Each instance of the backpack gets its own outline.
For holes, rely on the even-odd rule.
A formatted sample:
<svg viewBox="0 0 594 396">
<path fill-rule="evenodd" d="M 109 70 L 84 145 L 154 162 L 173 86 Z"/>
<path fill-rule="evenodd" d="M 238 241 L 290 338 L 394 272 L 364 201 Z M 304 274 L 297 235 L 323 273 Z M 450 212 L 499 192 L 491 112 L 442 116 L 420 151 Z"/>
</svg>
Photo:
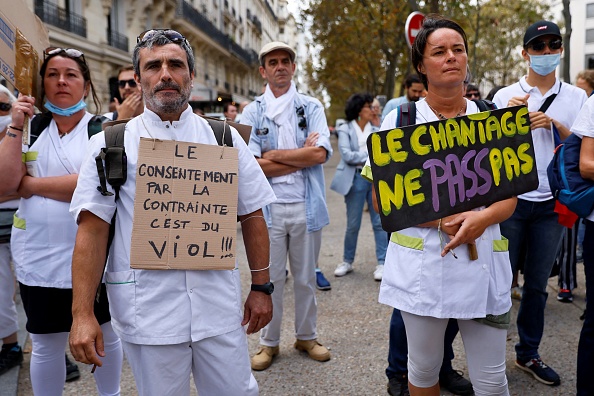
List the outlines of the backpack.
<svg viewBox="0 0 594 396">
<path fill-rule="evenodd" d="M 594 209 L 594 181 L 581 178 L 579 167 L 579 162 L 582 139 L 576 135 L 572 134 L 556 148 L 553 158 L 547 168 L 547 174 L 551 191 L 553 195 L 558 201 L 580 217 L 585 219 Z"/>
<path fill-rule="evenodd" d="M 31 120 L 30 135 L 30 146 L 34 144 L 34 143 L 45 129 L 49 126 L 52 120 L 52 112 L 46 112 L 37 115 Z M 97 115 L 92 117 L 87 126 L 88 134 L 89 139 L 94 135 L 102 131 L 102 125 L 105 121 L 109 120 L 105 117 Z"/>
<path fill-rule="evenodd" d="M 396 125 L 396 129 L 404 126 L 416 125 L 416 102 L 408 102 L 401 105 L 397 107 L 398 115 Z M 488 100 L 479 99 L 481 100 L 472 100 L 477 106 L 481 112 L 497 109 L 496 105 L 492 102 Z"/>
</svg>

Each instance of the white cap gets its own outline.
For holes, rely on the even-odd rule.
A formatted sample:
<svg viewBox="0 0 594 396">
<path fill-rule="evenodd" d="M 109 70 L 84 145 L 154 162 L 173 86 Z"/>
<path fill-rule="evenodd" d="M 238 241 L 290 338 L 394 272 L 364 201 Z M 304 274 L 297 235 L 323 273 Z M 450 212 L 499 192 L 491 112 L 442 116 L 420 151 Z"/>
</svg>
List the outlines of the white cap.
<svg viewBox="0 0 594 396">
<path fill-rule="evenodd" d="M 273 51 L 278 50 L 283 50 L 289 53 L 291 57 L 291 61 L 294 62 L 295 60 L 295 51 L 288 45 L 286 43 L 275 41 L 276 42 L 271 42 L 263 46 L 259 54 L 259 61 L 261 65 L 263 61 L 263 57 Z"/>
</svg>

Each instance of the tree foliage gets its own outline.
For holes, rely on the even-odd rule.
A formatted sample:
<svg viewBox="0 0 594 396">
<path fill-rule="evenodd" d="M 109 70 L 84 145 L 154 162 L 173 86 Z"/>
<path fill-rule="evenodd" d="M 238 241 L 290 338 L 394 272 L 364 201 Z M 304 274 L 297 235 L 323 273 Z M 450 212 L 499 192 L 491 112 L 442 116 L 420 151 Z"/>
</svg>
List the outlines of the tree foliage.
<svg viewBox="0 0 594 396">
<path fill-rule="evenodd" d="M 506 85 L 518 79 L 526 71 L 526 64 L 518 52 L 525 30 L 530 24 L 546 17 L 547 5 L 539 0 L 439 0 L 311 0 L 308 7 L 302 11 L 302 19 L 308 22 L 313 51 L 318 57 L 306 65 L 310 86 L 319 93 L 323 92 L 331 98 L 330 119 L 342 117 L 345 100 L 353 93 L 366 91 L 374 95 L 383 94 L 390 98 L 401 93 L 399 84 L 412 69 L 409 63 L 410 52 L 405 40 L 404 29 L 406 18 L 413 9 L 427 14 L 438 13 L 457 21 L 466 31 L 469 41 L 469 63 L 474 77 L 472 82 L 490 85 Z"/>
</svg>

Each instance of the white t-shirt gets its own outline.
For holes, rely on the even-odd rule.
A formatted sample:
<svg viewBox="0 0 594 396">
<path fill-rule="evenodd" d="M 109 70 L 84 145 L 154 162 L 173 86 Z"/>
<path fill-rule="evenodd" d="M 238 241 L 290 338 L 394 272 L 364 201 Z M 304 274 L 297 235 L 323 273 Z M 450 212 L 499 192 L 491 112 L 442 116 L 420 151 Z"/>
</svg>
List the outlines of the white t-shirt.
<svg viewBox="0 0 594 396">
<path fill-rule="evenodd" d="M 242 314 L 239 270 L 194 271 L 172 270 L 134 270 L 130 268 L 130 253 L 139 141 L 140 137 L 152 137 L 165 140 L 174 140 L 216 145 L 216 139 L 207 121 L 195 115 L 189 106 L 182 114 L 179 121 L 165 123 L 152 111 L 145 109 L 144 113 L 128 122 L 125 133 L 125 145 L 127 156 L 127 182 L 120 188 L 120 198 L 116 203 L 113 197 L 103 196 L 96 190 L 99 183 L 94 157 L 105 144 L 104 132 L 91 138 L 69 211 L 77 220 L 81 211 L 87 210 L 109 223 L 117 206 L 116 228 L 105 276 L 114 330 L 125 341 L 138 344 L 162 345 L 196 341 L 235 330 L 241 326 Z M 249 214 L 274 201 L 275 197 L 259 165 L 241 137 L 232 127 L 234 147 L 239 150 L 238 199 L 238 215 Z"/>
</svg>

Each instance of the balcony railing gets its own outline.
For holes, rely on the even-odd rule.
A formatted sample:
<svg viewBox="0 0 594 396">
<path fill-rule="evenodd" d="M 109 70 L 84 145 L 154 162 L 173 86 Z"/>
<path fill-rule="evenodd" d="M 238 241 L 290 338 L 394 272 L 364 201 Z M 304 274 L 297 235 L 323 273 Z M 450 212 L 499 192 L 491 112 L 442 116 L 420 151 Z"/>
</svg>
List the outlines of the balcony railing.
<svg viewBox="0 0 594 396">
<path fill-rule="evenodd" d="M 113 47 L 121 50 L 127 52 L 129 51 L 129 41 L 127 36 L 121 34 L 121 33 L 114 31 L 109 31 L 109 29 L 107 33 L 108 37 L 108 44 Z"/>
<path fill-rule="evenodd" d="M 251 65 L 257 64 L 257 53 L 254 57 L 255 51 L 248 51 L 244 49 L 216 27 L 200 12 L 194 8 L 191 4 L 184 0 L 178 0 L 176 12 L 177 16 L 182 18 L 204 33 L 245 63 Z"/>
<path fill-rule="evenodd" d="M 49 2 L 50 1 L 37 0 L 35 6 L 35 14 L 44 22 L 48 24 L 70 32 L 85 38 L 87 37 L 87 23 L 86 18 L 75 13 L 67 11 L 67 10 Z"/>
</svg>

